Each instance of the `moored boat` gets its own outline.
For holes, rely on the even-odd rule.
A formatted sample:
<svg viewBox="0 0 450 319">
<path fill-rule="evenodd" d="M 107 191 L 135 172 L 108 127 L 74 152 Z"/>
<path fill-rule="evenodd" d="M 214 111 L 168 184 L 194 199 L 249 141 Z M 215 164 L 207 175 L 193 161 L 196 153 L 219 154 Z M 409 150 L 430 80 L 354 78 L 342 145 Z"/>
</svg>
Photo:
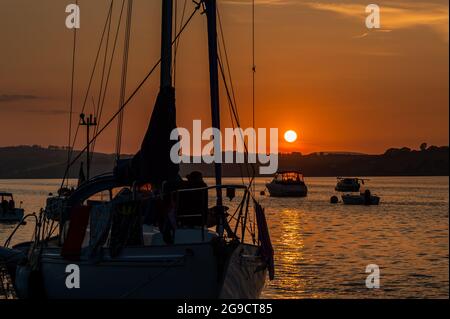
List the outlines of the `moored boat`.
<svg viewBox="0 0 450 319">
<path fill-rule="evenodd" d="M 0 192 L 0 222 L 6 222 L 8 223 L 13 222 L 17 222 L 21 221 L 24 216 L 24 209 L 16 207 L 16 204 L 12 193 L 6 192 Z"/>
<path fill-rule="evenodd" d="M 272 197 L 307 197 L 308 189 L 303 176 L 300 172 L 296 171 L 278 171 L 271 182 L 266 184 L 266 187 Z"/>
<path fill-rule="evenodd" d="M 364 193 L 356 194 L 346 194 L 342 195 L 342 199 L 344 204 L 349 205 L 379 205 L 380 201 L 380 197 L 376 195 L 372 195 L 370 191 L 366 190 Z"/>
<path fill-rule="evenodd" d="M 343 192 L 359 192 L 361 187 L 361 183 L 364 184 L 364 179 L 357 178 L 351 177 L 338 177 L 337 179 L 337 183 L 335 189 L 336 191 Z"/>
</svg>

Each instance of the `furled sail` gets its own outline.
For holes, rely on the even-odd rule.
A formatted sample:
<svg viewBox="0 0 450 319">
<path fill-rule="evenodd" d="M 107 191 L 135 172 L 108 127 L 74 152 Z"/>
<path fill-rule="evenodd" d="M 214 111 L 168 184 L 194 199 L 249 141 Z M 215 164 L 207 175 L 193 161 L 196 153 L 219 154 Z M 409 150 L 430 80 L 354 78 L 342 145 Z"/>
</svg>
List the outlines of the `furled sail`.
<svg viewBox="0 0 450 319">
<path fill-rule="evenodd" d="M 170 141 L 170 135 L 176 124 L 175 89 L 172 87 L 166 87 L 160 89 L 155 105 L 148 128 L 140 149 L 132 159 L 118 161 L 115 171 L 116 176 L 121 182 L 132 183 L 136 181 L 140 183 L 150 183 L 157 186 L 166 181 L 173 181 L 179 179 L 179 165 L 172 162 L 170 156 L 170 151 L 176 141 Z"/>
</svg>

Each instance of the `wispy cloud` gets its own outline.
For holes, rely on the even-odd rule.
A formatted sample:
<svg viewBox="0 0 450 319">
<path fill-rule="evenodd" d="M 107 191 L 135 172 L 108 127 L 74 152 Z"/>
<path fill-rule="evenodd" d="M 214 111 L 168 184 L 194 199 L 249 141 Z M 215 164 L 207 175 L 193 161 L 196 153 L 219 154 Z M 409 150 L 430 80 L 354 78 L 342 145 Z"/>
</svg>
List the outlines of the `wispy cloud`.
<svg viewBox="0 0 450 319">
<path fill-rule="evenodd" d="M 12 108 L 2 107 L 0 108 L 0 112 L 11 113 L 29 113 L 39 115 L 66 115 L 70 113 L 70 112 L 66 110 L 54 109 L 34 108 L 36 107 L 22 106 L 24 107 L 16 107 Z M 74 111 L 73 114 L 77 114 Z"/>
<path fill-rule="evenodd" d="M 11 95 L 9 94 L 0 94 L 0 103 L 5 103 L 21 101 L 34 100 L 41 99 L 41 97 L 36 96 L 32 95 L 16 94 Z"/>
<path fill-rule="evenodd" d="M 0 94 L 0 105 L 4 105 L 0 109 L 1 112 L 16 112 L 27 113 L 51 115 L 62 115 L 69 114 L 69 111 L 65 110 L 50 108 L 46 108 L 27 105 L 30 103 L 41 100 L 47 100 L 47 98 L 42 97 L 34 95 L 26 94 Z M 8 105 L 15 102 L 23 102 L 19 104 Z"/>
<path fill-rule="evenodd" d="M 428 27 L 440 34 L 447 42 L 449 35 L 448 3 L 444 4 L 421 2 L 415 3 L 399 3 L 395 5 L 384 5 L 380 4 L 381 14 L 381 24 L 383 29 L 403 29 L 417 27 Z M 365 5 L 361 4 L 338 3 L 308 2 L 303 4 L 313 9 L 332 12 L 354 18 L 365 19 L 367 15 L 365 11 Z"/>
</svg>

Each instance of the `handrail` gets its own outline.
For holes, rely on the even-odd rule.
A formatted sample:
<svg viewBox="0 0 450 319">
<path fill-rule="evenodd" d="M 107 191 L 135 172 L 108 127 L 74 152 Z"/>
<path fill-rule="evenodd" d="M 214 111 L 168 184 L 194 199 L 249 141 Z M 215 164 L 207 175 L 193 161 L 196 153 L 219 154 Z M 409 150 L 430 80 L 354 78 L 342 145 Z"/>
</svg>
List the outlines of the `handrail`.
<svg viewBox="0 0 450 319">
<path fill-rule="evenodd" d="M 11 240 L 19 228 L 28 217 L 35 217 L 36 223 L 37 225 L 38 223 L 38 219 L 36 213 L 32 213 L 24 216 L 15 228 L 10 235 L 6 240 L 3 247 L 8 248 L 9 244 L 10 244 Z"/>
<path fill-rule="evenodd" d="M 172 193 L 181 192 L 186 192 L 203 190 L 222 189 L 232 188 L 239 189 L 247 190 L 249 189 L 248 187 L 244 185 L 232 184 L 222 184 L 220 185 L 210 186 L 198 188 L 181 189 L 173 191 Z"/>
<path fill-rule="evenodd" d="M 167 193 L 175 196 L 176 206 L 176 211 L 177 217 L 182 219 L 188 217 L 202 217 L 202 228 L 201 226 L 202 243 L 204 240 L 204 228 L 207 224 L 207 218 L 208 210 L 205 211 L 201 210 L 201 213 L 197 215 L 178 216 L 179 199 L 179 195 L 182 193 L 196 192 L 203 191 L 228 189 L 231 188 L 245 190 L 244 196 L 239 207 L 244 207 L 244 203 L 247 202 L 246 208 L 245 221 L 247 218 L 248 208 L 250 196 L 250 192 L 249 187 L 239 184 L 221 184 L 219 185 L 210 186 L 195 188 L 191 188 L 175 190 Z M 228 232 L 237 238 L 236 230 L 233 231 L 228 225 L 227 229 Z M 244 223 L 242 230 L 245 234 L 246 228 Z M 241 234 L 242 240 L 245 235 Z M 239 224 L 237 222 L 236 226 Z"/>
</svg>

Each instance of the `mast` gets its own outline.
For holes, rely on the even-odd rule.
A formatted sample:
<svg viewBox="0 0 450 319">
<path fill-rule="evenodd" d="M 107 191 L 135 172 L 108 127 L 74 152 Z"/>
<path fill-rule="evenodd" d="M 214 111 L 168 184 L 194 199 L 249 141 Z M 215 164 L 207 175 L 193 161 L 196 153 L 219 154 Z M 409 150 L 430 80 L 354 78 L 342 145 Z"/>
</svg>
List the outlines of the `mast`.
<svg viewBox="0 0 450 319">
<path fill-rule="evenodd" d="M 217 5 L 216 0 L 204 0 L 207 18 L 208 36 L 209 61 L 210 77 L 210 91 L 211 105 L 212 127 L 220 130 L 220 116 L 219 93 L 218 68 L 217 39 L 217 14 L 216 16 Z M 216 185 L 222 185 L 222 170 L 221 163 L 215 163 L 215 171 Z M 221 189 L 217 189 L 217 206 L 222 208 L 222 193 Z M 221 148 L 218 151 L 215 147 L 215 152 L 222 152 Z"/>
<path fill-rule="evenodd" d="M 162 0 L 162 26 L 161 30 L 162 34 L 161 39 L 161 70 L 160 87 L 161 89 L 171 87 L 172 85 L 172 36 L 173 14 L 173 0 Z"/>
</svg>

